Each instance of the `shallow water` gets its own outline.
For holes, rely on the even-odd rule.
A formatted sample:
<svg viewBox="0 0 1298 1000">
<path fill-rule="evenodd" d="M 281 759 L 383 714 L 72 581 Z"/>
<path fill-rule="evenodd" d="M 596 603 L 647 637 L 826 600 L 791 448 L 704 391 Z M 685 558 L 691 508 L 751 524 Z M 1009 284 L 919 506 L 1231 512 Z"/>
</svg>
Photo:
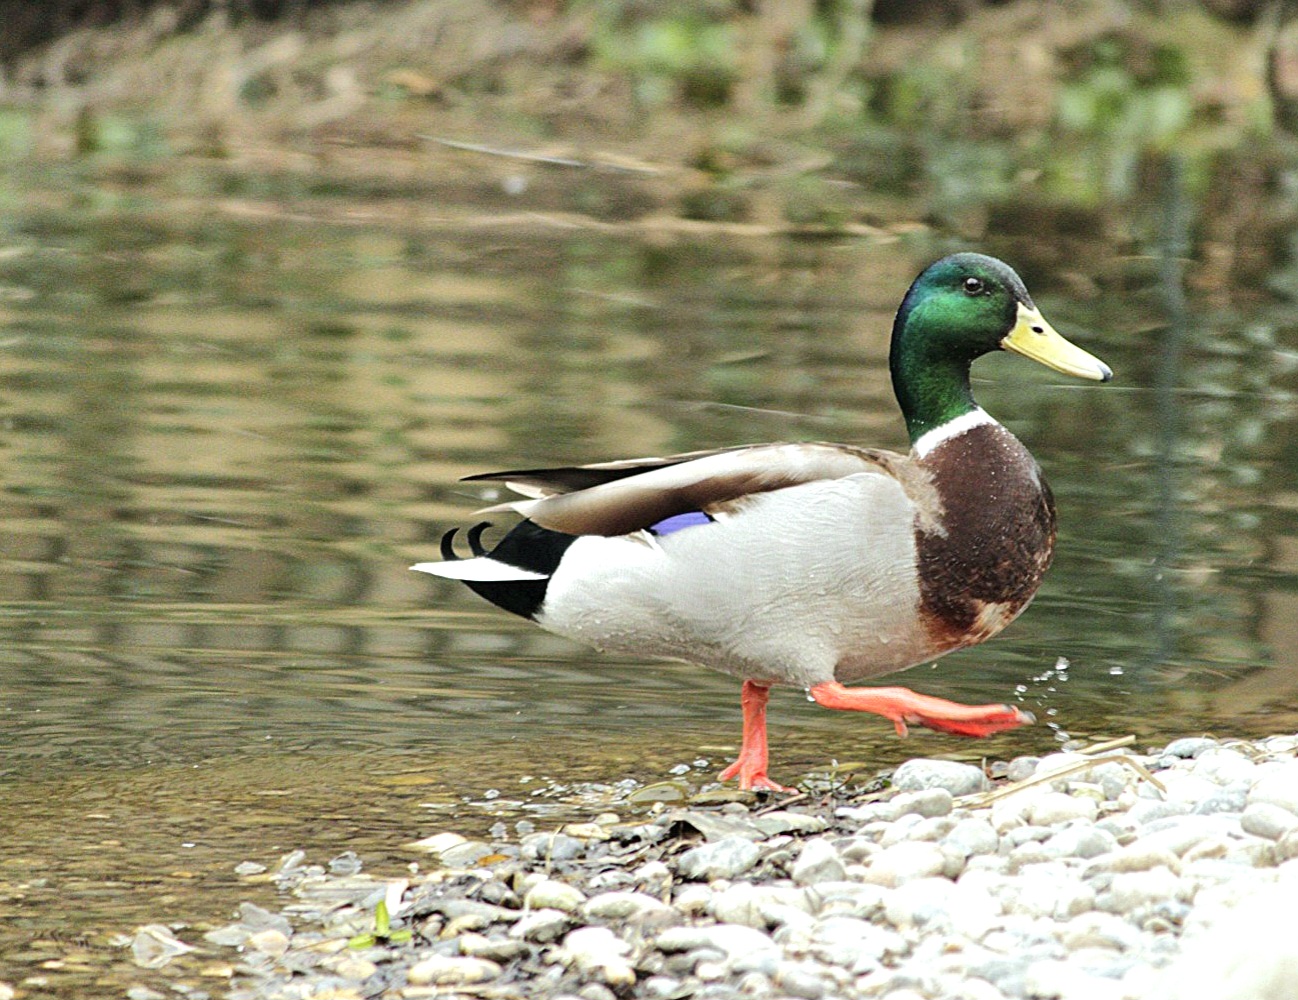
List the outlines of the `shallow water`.
<svg viewBox="0 0 1298 1000">
<path fill-rule="evenodd" d="M 240 860 L 267 864 L 301 846 L 316 863 L 353 848 L 372 870 L 398 871 L 413 858 L 400 845 L 445 827 L 471 833 L 503 818 L 560 819 L 682 769 L 697 788 L 734 753 L 740 728 L 736 683 L 701 669 L 587 651 L 495 610 L 458 585 L 407 572 L 410 562 L 436 557 L 438 536 L 494 496 L 457 478 L 469 473 L 797 437 L 905 446 L 884 365 L 891 313 L 915 270 L 950 247 L 930 237 L 797 239 L 640 227 L 584 227 L 541 216 L 477 226 L 354 219 L 336 204 L 236 203 L 99 184 L 7 201 L 0 230 L 0 440 L 4 448 L 0 688 L 0 977 L 40 995 L 74 995 L 92 981 L 155 981 L 126 968 L 109 936 L 151 920 L 220 924 L 237 900 L 272 893 L 233 876 Z M 1047 317 L 1116 370 L 1112 386 L 1079 385 L 1015 357 L 987 358 L 975 370 L 979 400 L 1024 439 L 1042 464 L 1056 494 L 1062 530 L 1056 563 L 1032 609 L 997 641 L 911 672 L 904 683 L 956 700 L 1019 701 L 1038 715 L 1038 726 L 977 744 L 921 732 L 902 743 L 881 720 L 827 713 L 786 691 L 772 701 L 772 773 L 788 780 L 847 761 L 875 770 L 920 753 L 973 757 L 1046 751 L 1068 737 L 1134 734 L 1148 741 L 1204 730 L 1247 736 L 1298 728 L 1298 451 L 1294 445 L 1298 312 L 1258 295 L 1247 308 L 1191 296 L 1185 327 L 1171 343 L 1157 272 L 1097 244 L 1088 259 L 1107 294 L 1065 272 L 1023 270 Z M 1013 246 L 985 247 L 1016 262 Z"/>
</svg>

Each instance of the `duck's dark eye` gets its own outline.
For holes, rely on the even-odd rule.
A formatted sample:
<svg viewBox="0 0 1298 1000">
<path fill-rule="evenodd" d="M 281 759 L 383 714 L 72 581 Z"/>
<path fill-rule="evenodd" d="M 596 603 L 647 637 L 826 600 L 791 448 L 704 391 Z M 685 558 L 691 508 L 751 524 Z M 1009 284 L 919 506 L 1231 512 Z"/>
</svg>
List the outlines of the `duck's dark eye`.
<svg viewBox="0 0 1298 1000">
<path fill-rule="evenodd" d="M 974 296 L 982 294 L 985 290 L 985 284 L 983 280 L 972 276 L 965 279 L 963 285 L 963 290 L 967 295 Z"/>
</svg>

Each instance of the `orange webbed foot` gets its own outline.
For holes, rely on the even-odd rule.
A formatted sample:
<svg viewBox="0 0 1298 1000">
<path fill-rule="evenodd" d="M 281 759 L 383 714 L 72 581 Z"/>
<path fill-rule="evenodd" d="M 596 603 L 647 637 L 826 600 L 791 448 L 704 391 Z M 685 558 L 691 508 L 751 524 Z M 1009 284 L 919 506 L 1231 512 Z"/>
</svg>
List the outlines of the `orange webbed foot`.
<svg viewBox="0 0 1298 1000">
<path fill-rule="evenodd" d="M 809 693 L 816 702 L 826 708 L 870 712 L 892 720 L 899 735 L 906 736 L 908 724 L 921 725 L 934 730 L 972 737 L 984 737 L 1036 721 L 1031 713 L 1007 704 L 965 705 L 917 693 L 902 687 L 848 689 L 837 682 L 826 682 L 810 688 Z"/>
</svg>

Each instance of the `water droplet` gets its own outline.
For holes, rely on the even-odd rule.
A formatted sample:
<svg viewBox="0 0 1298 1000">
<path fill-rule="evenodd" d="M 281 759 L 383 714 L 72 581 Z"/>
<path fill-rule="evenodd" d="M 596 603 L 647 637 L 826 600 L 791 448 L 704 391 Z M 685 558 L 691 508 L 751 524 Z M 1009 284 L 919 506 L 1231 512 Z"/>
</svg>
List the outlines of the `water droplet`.
<svg viewBox="0 0 1298 1000">
<path fill-rule="evenodd" d="M 1118 665 L 1109 666 L 1108 674 L 1115 676 L 1120 676 L 1124 674 L 1124 670 L 1122 666 Z"/>
<path fill-rule="evenodd" d="M 1016 693 L 1021 695 L 1027 693 L 1027 686 L 1023 684 L 1018 684 L 1014 689 Z"/>
<path fill-rule="evenodd" d="M 484 794 L 484 799 L 489 800 L 493 800 L 499 797 L 501 793 L 498 789 L 488 789 Z"/>
<path fill-rule="evenodd" d="M 683 763 L 674 766 L 669 769 L 669 773 L 673 775 L 684 775 L 690 771 L 690 766 Z"/>
</svg>

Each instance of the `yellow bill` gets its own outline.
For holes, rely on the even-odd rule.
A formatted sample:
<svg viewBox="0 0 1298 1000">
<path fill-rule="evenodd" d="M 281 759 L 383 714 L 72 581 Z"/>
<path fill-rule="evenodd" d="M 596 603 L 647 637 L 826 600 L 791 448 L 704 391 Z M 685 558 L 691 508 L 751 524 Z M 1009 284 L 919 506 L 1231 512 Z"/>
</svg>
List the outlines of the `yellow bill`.
<svg viewBox="0 0 1298 1000">
<path fill-rule="evenodd" d="M 1019 303 L 1017 321 L 1010 333 L 1001 342 L 1002 347 L 1031 359 L 1060 372 L 1082 378 L 1104 382 L 1112 379 L 1112 371 L 1105 363 L 1065 339 L 1043 319 L 1038 310 Z"/>
</svg>

